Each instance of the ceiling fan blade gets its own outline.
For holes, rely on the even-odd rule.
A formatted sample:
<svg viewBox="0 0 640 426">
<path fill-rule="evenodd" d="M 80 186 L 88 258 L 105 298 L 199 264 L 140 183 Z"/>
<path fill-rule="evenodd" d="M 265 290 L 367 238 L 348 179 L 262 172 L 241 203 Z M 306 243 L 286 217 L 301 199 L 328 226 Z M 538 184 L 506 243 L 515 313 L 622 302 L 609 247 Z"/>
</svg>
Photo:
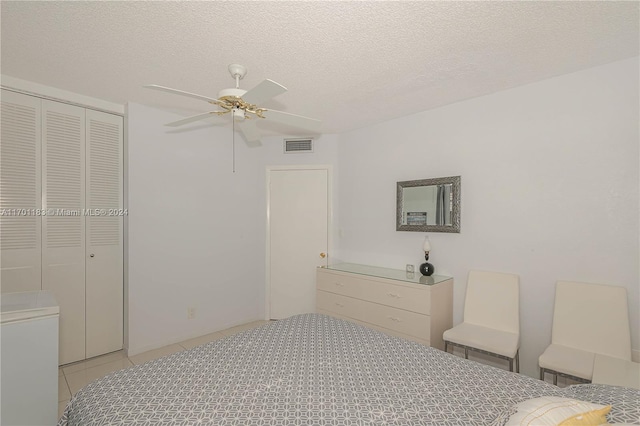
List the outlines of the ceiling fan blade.
<svg viewBox="0 0 640 426">
<path fill-rule="evenodd" d="M 214 111 L 210 111 L 212 112 L 208 112 L 189 117 L 176 121 L 165 124 L 165 126 L 176 127 L 196 121 L 205 119 L 218 114 Z"/>
<path fill-rule="evenodd" d="M 315 133 L 319 133 L 320 129 L 321 121 L 319 120 L 297 115 L 275 110 L 265 110 L 263 113 L 264 117 L 270 121 L 279 123 Z"/>
<path fill-rule="evenodd" d="M 240 131 L 243 135 L 247 144 L 251 147 L 261 146 L 260 138 L 260 134 L 256 126 L 256 120 L 245 119 L 244 121 L 238 123 L 238 127 Z"/>
<path fill-rule="evenodd" d="M 209 102 L 217 103 L 218 101 L 217 99 L 195 94 L 188 92 L 152 84 L 153 85 L 145 85 L 142 87 L 146 88 L 162 91 L 174 94 L 191 97 L 196 99 L 203 100 Z"/>
<path fill-rule="evenodd" d="M 287 91 L 285 87 L 271 80 L 266 79 L 250 90 L 245 93 L 241 98 L 246 102 L 255 105 L 259 105 L 268 100 Z"/>
</svg>

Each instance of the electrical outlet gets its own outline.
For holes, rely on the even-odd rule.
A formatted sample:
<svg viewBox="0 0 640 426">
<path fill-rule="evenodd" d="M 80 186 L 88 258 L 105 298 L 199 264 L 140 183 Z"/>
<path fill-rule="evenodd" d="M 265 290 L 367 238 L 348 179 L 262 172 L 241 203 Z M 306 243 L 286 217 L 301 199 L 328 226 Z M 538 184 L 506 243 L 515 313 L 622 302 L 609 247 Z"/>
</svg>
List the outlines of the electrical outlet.
<svg viewBox="0 0 640 426">
<path fill-rule="evenodd" d="M 414 265 L 412 264 L 406 264 L 406 272 L 409 273 L 414 273 Z"/>
<path fill-rule="evenodd" d="M 194 307 L 189 307 L 187 310 L 187 319 L 194 319 L 196 316 L 196 308 Z"/>
</svg>

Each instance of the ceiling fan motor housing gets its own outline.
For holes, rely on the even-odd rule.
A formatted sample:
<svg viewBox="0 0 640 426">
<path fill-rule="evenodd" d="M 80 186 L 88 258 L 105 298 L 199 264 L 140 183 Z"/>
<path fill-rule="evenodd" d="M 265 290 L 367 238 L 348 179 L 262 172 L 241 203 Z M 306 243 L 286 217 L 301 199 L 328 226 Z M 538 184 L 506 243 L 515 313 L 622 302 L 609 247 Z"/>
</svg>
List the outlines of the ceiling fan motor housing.
<svg viewBox="0 0 640 426">
<path fill-rule="evenodd" d="M 227 97 L 233 97 L 240 98 L 248 91 L 244 90 L 235 88 L 230 88 L 228 89 L 224 89 L 219 92 L 218 97 L 220 99 Z"/>
</svg>

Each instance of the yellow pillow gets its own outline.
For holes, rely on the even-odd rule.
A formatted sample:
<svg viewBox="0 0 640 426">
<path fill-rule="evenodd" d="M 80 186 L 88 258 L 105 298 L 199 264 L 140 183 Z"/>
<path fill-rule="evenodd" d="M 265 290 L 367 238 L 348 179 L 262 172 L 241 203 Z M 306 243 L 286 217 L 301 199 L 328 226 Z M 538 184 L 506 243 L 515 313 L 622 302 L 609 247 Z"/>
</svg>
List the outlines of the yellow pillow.
<svg viewBox="0 0 640 426">
<path fill-rule="evenodd" d="M 606 416 L 611 410 L 611 406 L 609 405 L 601 409 L 598 409 L 581 414 L 578 414 L 567 419 L 561 422 L 558 426 L 575 426 L 608 425 L 607 421 Z"/>
<path fill-rule="evenodd" d="M 505 426 L 586 426 L 607 424 L 606 415 L 610 410 L 612 406 L 605 406 L 568 398 L 549 396 L 545 396 L 520 402 L 516 406 L 517 412 L 510 416 L 509 420 Z"/>
</svg>

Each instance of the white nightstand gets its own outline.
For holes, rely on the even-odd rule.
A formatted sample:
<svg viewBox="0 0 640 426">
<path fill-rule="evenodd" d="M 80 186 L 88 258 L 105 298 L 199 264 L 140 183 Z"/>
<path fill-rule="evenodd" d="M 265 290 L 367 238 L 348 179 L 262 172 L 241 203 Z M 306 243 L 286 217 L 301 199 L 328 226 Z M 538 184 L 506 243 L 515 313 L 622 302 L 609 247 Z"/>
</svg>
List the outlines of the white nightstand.
<svg viewBox="0 0 640 426">
<path fill-rule="evenodd" d="M 640 363 L 637 363 L 607 356 L 596 354 L 594 362 L 592 383 L 604 384 L 629 387 L 631 388 L 640 389 Z"/>
</svg>

